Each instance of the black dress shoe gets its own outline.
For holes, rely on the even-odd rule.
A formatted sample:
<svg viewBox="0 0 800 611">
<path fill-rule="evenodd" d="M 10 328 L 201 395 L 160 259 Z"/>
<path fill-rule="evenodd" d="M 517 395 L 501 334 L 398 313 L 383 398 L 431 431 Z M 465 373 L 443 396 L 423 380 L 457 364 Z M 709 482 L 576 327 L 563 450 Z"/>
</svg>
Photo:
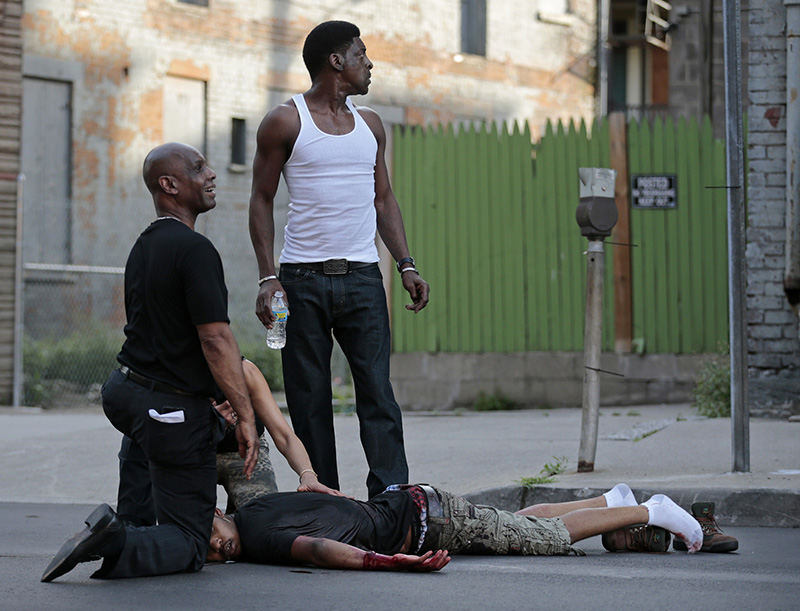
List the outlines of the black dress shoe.
<svg viewBox="0 0 800 611">
<path fill-rule="evenodd" d="M 93 511 L 85 521 L 86 527 L 65 542 L 53 558 L 43 574 L 41 580 L 43 582 L 49 582 L 73 569 L 79 563 L 100 559 L 102 557 L 101 550 L 104 546 L 112 541 L 114 537 L 122 535 L 124 527 L 121 521 L 109 505 L 101 504 Z"/>
</svg>

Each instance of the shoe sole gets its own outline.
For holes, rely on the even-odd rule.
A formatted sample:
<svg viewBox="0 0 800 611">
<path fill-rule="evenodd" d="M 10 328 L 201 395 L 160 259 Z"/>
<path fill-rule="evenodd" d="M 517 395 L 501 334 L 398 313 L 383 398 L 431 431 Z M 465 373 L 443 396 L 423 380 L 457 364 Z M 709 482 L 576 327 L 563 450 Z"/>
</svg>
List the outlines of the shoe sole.
<svg viewBox="0 0 800 611">
<path fill-rule="evenodd" d="M 78 559 L 89 553 L 88 547 L 95 547 L 84 545 L 90 540 L 92 535 L 106 528 L 114 518 L 113 510 L 106 503 L 96 508 L 85 521 L 86 527 L 65 542 L 53 558 L 42 575 L 41 582 L 49 582 L 71 570 L 81 561 Z"/>
<path fill-rule="evenodd" d="M 664 553 L 668 551 L 671 539 L 671 533 L 662 527 L 654 526 L 650 526 L 643 523 L 633 525 L 602 534 L 601 539 L 603 546 L 607 551 L 616 553 L 620 552 L 625 553 Z M 630 547 L 627 532 L 630 528 L 644 527 L 650 534 L 646 537 L 648 544 L 648 549 L 642 549 L 635 547 Z M 622 540 L 620 545 L 620 536 Z"/>
<path fill-rule="evenodd" d="M 723 553 L 735 551 L 738 549 L 738 541 L 735 540 L 729 541 L 706 545 L 705 542 L 699 551 L 709 553 Z M 683 541 L 676 538 L 673 544 L 673 548 L 677 551 L 687 551 L 687 546 Z"/>
</svg>

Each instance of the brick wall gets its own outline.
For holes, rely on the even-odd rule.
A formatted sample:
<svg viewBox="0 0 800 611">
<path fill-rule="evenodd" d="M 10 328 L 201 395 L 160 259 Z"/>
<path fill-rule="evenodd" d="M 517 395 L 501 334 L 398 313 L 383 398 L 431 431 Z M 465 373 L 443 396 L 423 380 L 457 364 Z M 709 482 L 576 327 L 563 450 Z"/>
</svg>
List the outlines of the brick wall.
<svg viewBox="0 0 800 611">
<path fill-rule="evenodd" d="M 691 0 L 683 4 L 687 10 L 678 17 L 673 10 L 672 18 L 677 25 L 676 29 L 671 32 L 672 47 L 669 53 L 669 105 L 676 116 L 701 116 L 715 110 L 709 108 L 709 89 L 713 83 L 709 77 L 709 60 L 716 49 L 708 40 L 712 35 L 712 14 L 708 6 L 708 0 Z"/>
<path fill-rule="evenodd" d="M 21 75 L 22 41 L 20 30 L 21 0 L 5 0 L 0 7 L 0 404 L 11 403 L 13 378 L 13 350 L 15 277 L 17 177 L 19 170 L 21 103 L 22 88 Z"/>
<path fill-rule="evenodd" d="M 725 138 L 724 63 L 722 0 L 688 0 L 674 5 L 670 16 L 677 28 L 671 32 L 672 46 L 669 56 L 669 104 L 674 116 L 710 116 L 716 137 Z M 743 36 L 743 52 L 746 56 L 749 43 L 745 25 Z M 743 83 L 746 83 L 748 70 L 747 63 L 743 62 Z M 748 1 L 741 1 L 742 11 L 747 11 Z"/>
<path fill-rule="evenodd" d="M 751 404 L 757 410 L 784 412 L 800 411 L 800 346 L 797 317 L 793 314 L 783 291 L 783 277 L 785 260 L 786 154 L 786 71 L 785 8 L 782 0 L 764 0 L 752 4 L 746 16 L 749 33 L 749 51 L 744 58 L 749 70 L 745 108 L 749 118 L 747 174 L 748 186 L 747 273 L 747 325 Z"/>
</svg>

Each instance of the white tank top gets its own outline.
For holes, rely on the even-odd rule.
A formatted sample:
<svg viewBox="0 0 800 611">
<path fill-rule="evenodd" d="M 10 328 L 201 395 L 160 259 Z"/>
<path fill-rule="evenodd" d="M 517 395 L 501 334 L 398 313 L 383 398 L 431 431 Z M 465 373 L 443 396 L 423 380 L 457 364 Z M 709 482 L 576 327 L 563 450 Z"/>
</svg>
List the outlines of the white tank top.
<svg viewBox="0 0 800 611">
<path fill-rule="evenodd" d="M 333 135 L 323 132 L 314 123 L 302 93 L 292 97 L 300 117 L 301 127 L 292 151 L 283 169 L 290 198 L 284 245 L 279 259 L 281 263 L 316 262 L 334 258 L 345 258 L 352 261 L 377 262 L 379 258 L 375 242 L 376 224 L 374 171 L 377 151 L 376 137 L 348 98 L 346 103 L 354 118 L 354 129 L 347 134 Z"/>
</svg>

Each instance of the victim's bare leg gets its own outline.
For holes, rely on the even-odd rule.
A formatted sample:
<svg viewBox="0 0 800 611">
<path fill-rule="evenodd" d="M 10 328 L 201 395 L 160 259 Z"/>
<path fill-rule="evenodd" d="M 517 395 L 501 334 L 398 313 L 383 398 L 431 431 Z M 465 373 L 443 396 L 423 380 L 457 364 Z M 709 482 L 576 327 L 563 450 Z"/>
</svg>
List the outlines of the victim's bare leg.
<svg viewBox="0 0 800 611">
<path fill-rule="evenodd" d="M 566 514 L 583 509 L 600 508 L 606 508 L 606 499 L 602 496 L 587 499 L 558 503 L 543 503 L 529 506 L 517 511 L 516 514 L 521 515 L 528 515 L 536 517 L 547 518 L 563 516 Z"/>
<path fill-rule="evenodd" d="M 570 535 L 572 543 L 599 534 L 635 524 L 648 523 L 649 517 L 648 508 L 642 505 L 629 507 L 610 507 L 581 509 L 560 516 Z"/>
<path fill-rule="evenodd" d="M 697 552 L 702 547 L 703 535 L 702 528 L 696 519 L 665 495 L 656 494 L 641 505 L 582 509 L 560 516 L 570 535 L 572 543 L 605 532 L 642 523 L 666 529 L 686 542 L 689 553 Z"/>
<path fill-rule="evenodd" d="M 636 500 L 627 484 L 621 483 L 599 497 L 570 502 L 533 505 L 517 512 L 517 514 L 543 518 L 560 517 L 567 529 L 573 543 L 594 535 L 641 523 L 665 528 L 686 542 L 689 554 L 699 550 L 702 545 L 703 537 L 702 529 L 696 519 L 689 514 L 668 497 L 658 493 L 640 505 L 636 505 Z"/>
<path fill-rule="evenodd" d="M 543 503 L 527 507 L 516 512 L 520 515 L 530 515 L 536 517 L 555 517 L 562 516 L 568 513 L 582 509 L 629 506 L 637 505 L 635 498 L 628 485 L 624 483 L 619 483 L 601 496 L 581 500 L 558 503 Z"/>
</svg>

